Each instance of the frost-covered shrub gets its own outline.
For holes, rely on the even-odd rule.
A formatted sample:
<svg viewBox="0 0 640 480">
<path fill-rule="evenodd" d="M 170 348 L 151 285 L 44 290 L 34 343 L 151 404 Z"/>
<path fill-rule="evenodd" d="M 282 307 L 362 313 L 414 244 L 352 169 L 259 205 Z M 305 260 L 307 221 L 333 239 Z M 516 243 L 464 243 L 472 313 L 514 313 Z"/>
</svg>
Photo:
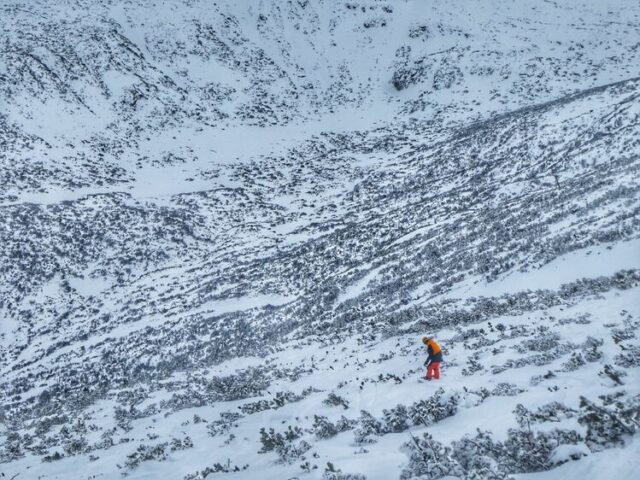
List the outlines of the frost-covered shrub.
<svg viewBox="0 0 640 480">
<path fill-rule="evenodd" d="M 462 369 L 462 375 L 466 376 L 470 376 L 479 371 L 484 370 L 484 369 L 483 365 L 474 358 L 473 357 L 469 357 L 467 361 L 467 365 L 466 367 Z"/>
<path fill-rule="evenodd" d="M 263 399 L 253 402 L 249 402 L 239 407 L 243 414 L 251 414 L 270 409 L 278 409 L 289 403 L 297 402 L 303 399 L 315 390 L 312 387 L 304 390 L 301 394 L 296 394 L 290 391 L 282 392 L 277 392 L 273 398 L 268 400 Z"/>
<path fill-rule="evenodd" d="M 623 353 L 616 355 L 614 361 L 616 365 L 625 368 L 634 368 L 640 366 L 640 346 L 636 345 L 632 345 L 625 348 L 625 351 Z"/>
<path fill-rule="evenodd" d="M 618 344 L 626 340 L 630 340 L 636 337 L 635 329 L 637 329 L 637 325 L 632 328 L 616 328 L 612 329 L 612 336 L 614 343 Z"/>
<path fill-rule="evenodd" d="M 409 28 L 409 37 L 413 39 L 418 38 L 428 39 L 432 35 L 428 26 L 426 25 L 417 25 Z"/>
<path fill-rule="evenodd" d="M 549 369 L 546 373 L 532 376 L 530 380 L 531 385 L 535 386 L 538 385 L 544 381 L 547 380 L 551 379 L 556 377 L 556 374 L 550 370 Z"/>
<path fill-rule="evenodd" d="M 562 370 L 568 372 L 577 370 L 586 364 L 586 362 L 580 352 L 573 352 L 570 357 L 567 361 L 563 363 Z"/>
<path fill-rule="evenodd" d="M 232 466 L 229 460 L 224 465 L 220 463 L 216 463 L 211 467 L 207 467 L 201 471 L 197 471 L 192 474 L 188 474 L 183 477 L 183 480 L 203 480 L 207 478 L 213 478 L 208 476 L 213 473 L 224 473 L 239 472 L 247 469 L 249 466 L 248 464 L 241 467 L 234 465 Z"/>
<path fill-rule="evenodd" d="M 269 386 L 268 378 L 265 374 L 264 370 L 260 368 L 250 368 L 225 377 L 214 377 L 205 384 L 205 390 L 208 402 L 215 401 L 232 401 L 259 395 Z"/>
<path fill-rule="evenodd" d="M 314 415 L 314 419 L 313 428 L 314 433 L 318 439 L 327 439 L 332 437 L 338 434 L 339 432 L 338 428 L 334 424 L 328 420 L 326 416 L 322 416 Z"/>
<path fill-rule="evenodd" d="M 460 465 L 465 473 L 465 479 L 481 480 L 503 480 L 507 478 L 507 474 L 501 469 L 496 458 L 500 458 L 501 452 L 501 446 L 496 446 L 489 432 L 484 432 L 479 430 L 475 437 L 466 436 L 458 441 L 452 443 L 452 456 Z"/>
<path fill-rule="evenodd" d="M 459 396 L 459 404 L 463 405 L 467 407 L 476 406 L 480 404 L 486 400 L 491 394 L 486 388 L 482 387 L 476 390 L 471 390 L 464 387 L 462 391 Z"/>
<path fill-rule="evenodd" d="M 336 427 L 339 432 L 342 432 L 354 429 L 357 424 L 358 424 L 358 420 L 357 419 L 351 420 L 342 415 L 340 419 L 335 423 Z"/>
<path fill-rule="evenodd" d="M 451 338 L 451 342 L 458 342 L 462 341 L 463 342 L 469 339 L 480 338 L 485 338 L 487 332 L 483 329 L 469 328 L 457 334 Z"/>
<path fill-rule="evenodd" d="M 374 443 L 377 441 L 376 437 L 386 433 L 383 425 L 381 421 L 372 416 L 369 412 L 362 410 L 360 419 L 359 419 L 357 428 L 354 431 L 354 439 L 356 444 Z"/>
<path fill-rule="evenodd" d="M 147 461 L 156 460 L 161 461 L 167 459 L 166 448 L 169 444 L 166 442 L 158 444 L 152 446 L 148 446 L 143 444 L 139 445 L 137 449 L 134 453 L 127 455 L 127 459 L 125 462 L 125 467 L 132 469 L 136 468 L 141 463 Z"/>
<path fill-rule="evenodd" d="M 59 460 L 65 457 L 61 453 L 56 451 L 53 454 L 44 456 L 42 460 L 44 462 L 51 462 Z"/>
<path fill-rule="evenodd" d="M 587 362 L 594 362 L 602 358 L 602 352 L 598 349 L 604 344 L 603 340 L 594 338 L 589 336 L 586 341 L 582 345 L 582 350 L 584 358 Z"/>
<path fill-rule="evenodd" d="M 408 410 L 409 416 L 414 425 L 421 425 L 428 426 L 436 422 L 440 421 L 453 415 L 457 412 L 459 399 L 459 393 L 451 393 L 445 394 L 444 388 L 440 388 L 427 400 L 422 400 L 413 404 Z"/>
<path fill-rule="evenodd" d="M 385 427 L 384 426 L 385 431 L 394 433 L 406 431 L 409 427 L 408 422 L 409 421 L 407 408 L 403 405 L 399 404 L 397 406 L 388 410 L 383 410 L 383 419 Z"/>
<path fill-rule="evenodd" d="M 521 404 L 517 405 L 514 411 L 517 421 L 521 428 L 529 428 L 533 423 L 558 422 L 562 419 L 575 417 L 578 412 L 558 402 L 552 402 L 540 407 L 534 411 L 530 411 Z"/>
<path fill-rule="evenodd" d="M 323 475 L 322 480 L 366 480 L 366 476 L 361 474 L 357 474 L 343 473 L 340 469 L 336 469 L 332 462 L 328 462 Z"/>
<path fill-rule="evenodd" d="M 590 451 L 584 443 L 578 443 L 574 444 L 562 444 L 556 447 L 551 454 L 549 461 L 553 468 L 566 462 L 578 460 L 584 456 L 590 455 Z"/>
<path fill-rule="evenodd" d="M 515 396 L 525 391 L 525 389 L 523 389 L 514 384 L 502 382 L 502 383 L 497 384 L 495 388 L 491 392 L 492 395 L 497 396 Z"/>
<path fill-rule="evenodd" d="M 624 443 L 624 437 L 632 435 L 637 431 L 640 420 L 640 395 L 622 401 L 604 397 L 606 404 L 602 406 L 597 405 L 584 397 L 581 397 L 579 423 L 587 428 L 586 442 L 591 449 L 597 451 Z"/>
<path fill-rule="evenodd" d="M 396 63 L 396 69 L 393 74 L 392 79 L 392 83 L 397 90 L 400 91 L 407 88 L 411 85 L 420 81 L 432 67 L 431 63 L 427 57 L 423 57 L 413 60 L 408 59 L 411 50 L 411 46 L 402 46 L 396 53 L 397 60 Z"/>
<path fill-rule="evenodd" d="M 42 436 L 50 431 L 51 427 L 55 425 L 63 425 L 69 422 L 69 418 L 64 414 L 62 415 L 54 415 L 39 419 L 35 425 L 35 434 L 38 436 Z"/>
<path fill-rule="evenodd" d="M 220 419 L 212 422 L 207 426 L 208 433 L 212 436 L 223 435 L 229 432 L 230 429 L 238 426 L 237 421 L 244 416 L 235 412 L 220 412 Z"/>
<path fill-rule="evenodd" d="M 297 460 L 306 452 L 311 448 L 310 444 L 304 440 L 300 440 L 299 442 L 287 442 L 280 448 L 276 449 L 276 452 L 279 456 L 279 460 L 283 463 L 291 463 Z"/>
<path fill-rule="evenodd" d="M 173 437 L 170 444 L 171 448 L 171 451 L 175 451 L 187 449 L 193 447 L 193 443 L 190 437 L 186 436 L 184 439 L 174 438 Z"/>
<path fill-rule="evenodd" d="M 533 351 L 542 352 L 555 349 L 559 344 L 560 335 L 554 332 L 544 332 L 541 334 L 536 336 L 536 337 L 523 340 L 520 344 L 515 347 L 519 353 L 524 353 Z"/>
<path fill-rule="evenodd" d="M 288 426 L 287 430 L 283 433 L 275 432 L 273 428 L 266 432 L 265 428 L 261 428 L 260 433 L 260 440 L 262 447 L 258 453 L 265 453 L 273 451 L 278 454 L 281 462 L 289 463 L 299 458 L 304 452 L 308 451 L 311 447 L 306 441 L 302 440 L 295 442 L 302 437 L 303 432 L 301 428 Z"/>
<path fill-rule="evenodd" d="M 585 450 L 583 440 L 577 432 L 570 430 L 556 430 L 545 432 L 533 432 L 527 423 L 527 429 L 509 429 L 507 441 L 497 442 L 493 440 L 489 432 L 479 430 L 475 437 L 467 436 L 453 444 L 453 457 L 465 471 L 465 478 L 489 478 L 502 479 L 508 474 L 533 472 L 547 470 L 564 461 L 579 458 Z"/>
<path fill-rule="evenodd" d="M 249 402 L 242 405 L 239 408 L 243 414 L 247 414 L 248 415 L 271 409 L 271 405 L 269 401 L 263 399 L 253 402 Z"/>
<path fill-rule="evenodd" d="M 513 411 L 514 415 L 516 416 L 516 420 L 520 426 L 520 427 L 525 428 L 525 427 L 530 428 L 532 423 L 531 418 L 531 412 L 523 405 L 520 402 Z"/>
<path fill-rule="evenodd" d="M 463 74 L 460 68 L 455 65 L 444 64 L 434 73 L 432 86 L 435 90 L 448 89 L 455 83 L 459 83 L 464 75 Z"/>
<path fill-rule="evenodd" d="M 284 432 L 284 434 L 277 432 L 272 428 L 267 431 L 264 427 L 260 429 L 260 440 L 262 447 L 258 453 L 264 453 L 276 450 L 278 447 L 282 446 L 286 442 L 290 442 L 301 437 L 303 432 L 301 428 L 288 426 L 288 430 Z"/>
<path fill-rule="evenodd" d="M 407 480 L 415 478 L 427 478 L 430 480 L 436 480 L 446 476 L 461 476 L 465 473 L 460 465 L 451 455 L 451 449 L 434 440 L 429 433 L 424 433 L 421 439 L 411 436 L 411 440 L 403 445 L 403 449 L 409 454 L 409 464 L 401 471 L 400 480 Z"/>
<path fill-rule="evenodd" d="M 20 436 L 17 432 L 9 432 L 5 438 L 4 449 L 0 449 L 0 461 L 5 462 L 11 461 L 21 457 L 24 455 L 23 450 L 22 440 Z"/>
<path fill-rule="evenodd" d="M 63 442 L 63 448 L 66 455 L 70 456 L 85 452 L 88 448 L 88 443 L 84 435 L 79 437 L 72 437 Z"/>
<path fill-rule="evenodd" d="M 223 377 L 203 378 L 191 378 L 190 383 L 180 390 L 173 393 L 169 399 L 160 401 L 159 408 L 164 409 L 177 410 L 187 408 L 203 406 L 222 401 L 231 401 L 260 396 L 269 385 L 264 368 L 249 368 L 235 373 L 235 374 Z"/>
<path fill-rule="evenodd" d="M 508 434 L 508 438 L 502 445 L 502 453 L 499 462 L 508 473 L 526 473 L 547 470 L 553 466 L 551 456 L 557 447 L 564 444 L 575 445 L 581 442 L 582 438 L 577 432 L 569 430 L 556 430 L 549 432 L 533 432 L 529 429 L 519 430 L 511 429 Z"/>
<path fill-rule="evenodd" d="M 272 408 L 280 408 L 287 404 L 302 400 L 304 397 L 296 394 L 290 391 L 284 392 L 277 392 L 272 400 L 271 399 Z"/>
<path fill-rule="evenodd" d="M 493 340 L 487 337 L 479 337 L 475 342 L 468 344 L 465 341 L 464 347 L 467 349 L 474 350 L 485 349 L 490 346 L 498 342 L 500 340 Z"/>
<path fill-rule="evenodd" d="M 328 394 L 327 398 L 321 402 L 325 405 L 330 406 L 343 406 L 344 410 L 349 408 L 349 402 L 340 396 L 333 393 L 333 392 Z"/>
<path fill-rule="evenodd" d="M 105 449 L 112 447 L 115 444 L 113 439 L 113 435 L 115 432 L 115 426 L 113 430 L 107 430 L 103 432 L 100 436 L 100 441 L 92 446 L 92 450 Z"/>
<path fill-rule="evenodd" d="M 600 374 L 608 377 L 617 385 L 623 385 L 624 383 L 621 378 L 627 376 L 626 372 L 616 369 L 610 365 L 606 364 L 603 370 Z"/>
</svg>

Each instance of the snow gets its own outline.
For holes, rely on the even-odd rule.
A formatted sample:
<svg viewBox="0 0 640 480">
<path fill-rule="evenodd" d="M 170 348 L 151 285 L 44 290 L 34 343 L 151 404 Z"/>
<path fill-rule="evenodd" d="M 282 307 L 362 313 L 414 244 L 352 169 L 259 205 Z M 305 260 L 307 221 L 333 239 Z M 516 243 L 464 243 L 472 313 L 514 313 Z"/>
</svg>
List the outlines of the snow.
<svg viewBox="0 0 640 480">
<path fill-rule="evenodd" d="M 562 285 L 575 279 L 586 278 L 595 278 L 601 276 L 610 276 L 619 271 L 627 269 L 640 268 L 640 239 L 636 239 L 611 245 L 600 245 L 577 250 L 558 257 L 541 267 L 525 272 L 514 272 L 507 274 L 492 282 L 488 283 L 481 280 L 473 284 L 455 289 L 448 295 L 452 298 L 483 296 L 488 297 L 528 290 L 558 289 Z"/>
<path fill-rule="evenodd" d="M 583 456 L 587 456 L 591 453 L 589 449 L 586 445 L 582 444 L 583 445 L 561 445 L 556 448 L 553 452 L 550 459 L 554 464 L 561 464 L 569 461 L 574 460 Z"/>
<path fill-rule="evenodd" d="M 640 368 L 619 361 L 637 349 L 638 281 L 606 282 L 622 271 L 640 269 L 637 158 L 638 83 L 631 65 L 638 64 L 638 5 L 626 0 L 620 8 L 594 0 L 577 3 L 472 1 L 426 5 L 418 0 L 399 2 L 282 2 L 173 0 L 165 2 L 96 2 L 90 11 L 80 2 L 3 4 L 0 34 L 8 48 L 39 54 L 60 80 L 41 71 L 22 56 L 0 51 L 0 147 L 0 179 L 0 360 L 0 420 L 0 476 L 43 479 L 182 479 L 217 463 L 248 468 L 207 477 L 243 480 L 321 479 L 328 461 L 345 473 L 364 474 L 368 480 L 395 479 L 410 462 L 403 444 L 428 432 L 446 447 L 480 429 L 503 442 L 518 425 L 513 412 L 521 404 L 531 411 L 557 401 L 575 412 L 556 421 L 535 423 L 536 433 L 567 429 L 582 436 L 578 444 L 560 444 L 549 457 L 553 470 L 513 476 L 519 480 L 636 478 L 640 444 L 635 436 L 600 452 L 585 443 L 586 427 L 579 421 L 581 396 L 597 401 L 608 394 L 632 401 L 640 392 Z M 457 412 L 428 426 L 411 424 L 404 432 L 378 434 L 372 444 L 357 445 L 352 429 L 322 440 L 313 433 L 314 416 L 357 421 L 363 409 L 380 420 L 385 410 L 430 399 L 442 387 L 442 399 L 457 399 Z M 298 425 L 312 448 L 303 456 L 284 463 L 275 452 L 260 453 L 260 428 L 282 430 Z M 422 382 L 425 353 L 418 325 L 436 335 L 446 354 L 440 381 Z M 141 444 L 150 446 L 189 436 L 194 446 L 129 468 L 123 465 Z M 475 309 L 478 296 L 505 307 L 505 297 L 540 290 L 553 299 L 497 311 Z M 483 255 L 515 262 L 488 281 L 475 262 Z M 566 298 L 557 294 L 564 286 L 598 278 L 604 286 Z M 212 435 L 208 428 L 226 412 L 245 412 L 225 434 Z M 401 91 L 392 85 L 395 72 L 425 66 Z M 601 355 L 572 369 L 566 366 L 574 354 L 584 357 L 593 338 Z M 84 436 L 92 450 L 67 454 L 68 440 Z M 436 71 L 461 71 L 448 87 L 437 87 Z M 123 424 L 116 420 L 115 408 L 140 412 Z M 324 403 L 330 392 L 345 398 L 349 408 Z M 43 428 L 41 420 L 67 414 L 68 422 Z M 516 389 L 513 395 L 486 394 L 506 382 Z M 537 343 L 557 339 L 552 359 Z M 20 434 L 21 451 L 10 453 L 12 431 Z M 444 327 L 433 330 L 430 316 L 442 313 Z M 252 412 L 248 406 L 257 401 L 271 402 L 268 409 Z M 448 321 L 460 312 L 477 314 L 458 324 Z M 300 397 L 282 404 L 275 401 L 284 392 Z M 43 456 L 63 452 L 65 458 L 47 463 Z M 299 467 L 305 460 L 318 467 L 307 473 Z M 605 371 L 609 367 L 622 374 L 618 383 Z M 408 35 L 415 27 L 424 27 L 425 35 Z M 94 447 L 110 435 L 115 444 Z M 47 406 L 45 392 L 58 401 Z M 205 97 L 209 86 L 220 96 Z"/>
<path fill-rule="evenodd" d="M 373 268 L 366 273 L 363 277 L 354 283 L 348 286 L 338 297 L 336 301 L 338 304 L 343 303 L 348 300 L 355 298 L 362 294 L 365 290 L 369 283 L 375 279 L 382 268 L 381 266 L 377 268 Z"/>
<path fill-rule="evenodd" d="M 577 461 L 566 463 L 550 471 L 514 476 L 518 480 L 551 480 L 560 478 L 568 480 L 581 480 L 587 478 L 591 480 L 600 480 L 621 479 L 630 480 L 637 477 L 637 460 L 640 456 L 640 445 L 636 438 L 629 440 L 628 444 L 619 449 L 594 453 Z"/>
<path fill-rule="evenodd" d="M 252 296 L 234 297 L 222 300 L 216 300 L 205 303 L 201 306 L 199 311 L 207 313 L 212 313 L 216 315 L 227 313 L 252 309 L 269 305 L 274 306 L 280 306 L 294 301 L 296 297 L 277 295 L 258 295 Z"/>
</svg>

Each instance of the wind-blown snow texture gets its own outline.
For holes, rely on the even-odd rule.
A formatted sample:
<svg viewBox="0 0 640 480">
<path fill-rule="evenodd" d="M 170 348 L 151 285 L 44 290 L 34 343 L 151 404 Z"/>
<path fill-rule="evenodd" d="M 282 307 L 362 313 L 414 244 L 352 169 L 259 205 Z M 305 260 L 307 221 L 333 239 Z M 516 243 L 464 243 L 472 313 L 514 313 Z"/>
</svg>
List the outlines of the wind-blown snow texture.
<svg viewBox="0 0 640 480">
<path fill-rule="evenodd" d="M 469 479 L 636 478 L 640 448 L 640 341 L 640 4 L 635 1 L 386 1 L 4 0 L 0 5 L 0 466 L 5 477 L 52 479 L 356 479 L 464 478 Z M 419 337 L 433 332 L 444 349 L 443 378 L 436 382 L 420 382 L 426 353 Z"/>
</svg>

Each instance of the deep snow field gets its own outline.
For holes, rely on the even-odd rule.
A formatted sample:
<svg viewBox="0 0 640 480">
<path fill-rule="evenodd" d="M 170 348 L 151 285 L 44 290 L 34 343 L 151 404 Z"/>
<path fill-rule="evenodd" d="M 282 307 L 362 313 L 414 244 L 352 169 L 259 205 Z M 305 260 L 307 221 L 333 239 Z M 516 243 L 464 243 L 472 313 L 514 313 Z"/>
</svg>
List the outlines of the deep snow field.
<svg viewBox="0 0 640 480">
<path fill-rule="evenodd" d="M 636 479 L 640 468 L 640 66 L 640 3 L 633 1 L 518 1 L 150 0 L 0 1 L 0 479 L 176 479 L 469 480 Z M 419 339 L 433 334 L 445 353 L 440 380 L 424 381 L 426 349 Z"/>
</svg>

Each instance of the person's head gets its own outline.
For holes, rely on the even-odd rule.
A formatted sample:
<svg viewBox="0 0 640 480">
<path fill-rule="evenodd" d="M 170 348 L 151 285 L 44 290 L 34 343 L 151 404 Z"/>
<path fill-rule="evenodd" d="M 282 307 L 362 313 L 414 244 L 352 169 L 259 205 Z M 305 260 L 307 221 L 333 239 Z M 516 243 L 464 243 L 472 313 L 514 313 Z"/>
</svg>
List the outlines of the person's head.
<svg viewBox="0 0 640 480">
<path fill-rule="evenodd" d="M 433 336 L 423 336 L 422 339 L 422 343 L 426 345 L 430 342 L 429 341 L 433 340 Z"/>
</svg>

